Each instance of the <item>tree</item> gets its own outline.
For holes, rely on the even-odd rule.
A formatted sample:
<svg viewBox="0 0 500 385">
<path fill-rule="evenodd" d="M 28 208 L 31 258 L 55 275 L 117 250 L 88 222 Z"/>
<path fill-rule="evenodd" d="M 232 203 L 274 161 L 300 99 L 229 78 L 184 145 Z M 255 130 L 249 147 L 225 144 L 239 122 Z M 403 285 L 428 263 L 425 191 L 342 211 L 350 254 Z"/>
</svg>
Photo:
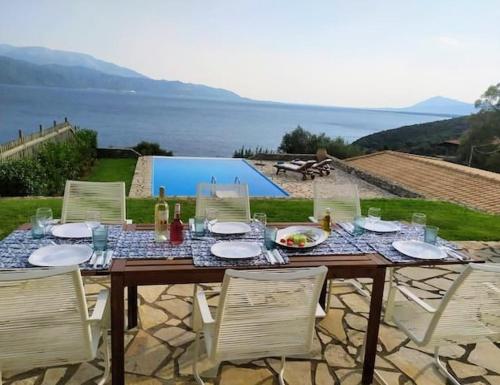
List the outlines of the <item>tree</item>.
<svg viewBox="0 0 500 385">
<path fill-rule="evenodd" d="M 475 102 L 475 106 L 481 110 L 469 118 L 470 128 L 462 137 L 458 155 L 460 160 L 466 162 L 475 167 L 486 169 L 491 171 L 500 172 L 500 83 L 489 87 L 483 95 Z"/>
<path fill-rule="evenodd" d="M 162 149 L 158 143 L 142 141 L 136 145 L 133 149 L 138 152 L 142 155 L 145 156 L 149 155 L 172 156 L 173 152 Z"/>
</svg>

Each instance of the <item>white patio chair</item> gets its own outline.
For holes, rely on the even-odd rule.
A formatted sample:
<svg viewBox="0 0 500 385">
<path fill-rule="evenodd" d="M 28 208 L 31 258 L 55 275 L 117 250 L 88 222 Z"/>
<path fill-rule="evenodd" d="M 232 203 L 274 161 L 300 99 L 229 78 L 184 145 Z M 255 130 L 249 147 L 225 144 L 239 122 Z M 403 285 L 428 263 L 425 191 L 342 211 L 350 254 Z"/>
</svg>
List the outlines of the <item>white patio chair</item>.
<svg viewBox="0 0 500 385">
<path fill-rule="evenodd" d="M 353 184 L 342 184 L 328 185 L 318 182 L 314 182 L 313 187 L 314 200 L 313 205 L 313 216 L 309 218 L 312 222 L 317 223 L 321 221 L 325 214 L 327 208 L 330 208 L 335 223 L 348 222 L 352 223 L 356 216 L 361 216 L 360 200 L 357 185 Z M 355 281 L 338 281 L 330 280 L 328 286 L 327 304 L 326 309 L 330 309 L 331 294 L 333 286 L 344 286 L 349 285 L 353 287 L 367 299 L 370 295 Z"/>
<path fill-rule="evenodd" d="M 254 359 L 266 357 L 281 357 L 281 367 L 278 381 L 283 385 L 285 356 L 302 355 L 310 353 L 312 348 L 316 316 L 320 317 L 325 315 L 318 303 L 320 292 L 328 269 L 324 266 L 309 269 L 289 269 L 262 271 L 261 270 L 245 271 L 227 270 L 222 285 L 218 308 L 215 320 L 210 312 L 204 291 L 200 289 L 195 290 L 193 317 L 193 328 L 196 332 L 195 349 L 193 361 L 193 374 L 198 384 L 204 384 L 198 373 L 197 364 L 199 353 L 200 336 L 203 331 L 207 355 L 216 367 L 221 362 L 227 360 Z"/>
<path fill-rule="evenodd" d="M 461 385 L 446 368 L 439 358 L 439 349 L 445 345 L 457 343 L 464 344 L 477 342 L 481 340 L 490 339 L 497 342 L 500 337 L 500 265 L 488 264 L 469 264 L 453 283 L 437 307 L 433 307 L 418 297 L 405 286 L 395 286 L 409 301 L 394 301 L 386 305 L 392 308 L 392 320 L 417 346 L 429 346 L 434 347 L 435 363 L 441 372 L 449 378 L 454 385 Z"/>
<path fill-rule="evenodd" d="M 77 266 L 59 268 L 38 268 L 18 270 L 0 271 L 0 384 L 2 383 L 1 372 L 8 370 L 29 370 L 34 368 L 79 363 L 93 360 L 96 356 L 100 339 L 103 338 L 104 363 L 105 367 L 103 376 L 99 380 L 98 385 L 104 384 L 109 374 L 110 364 L 107 334 L 109 327 L 109 311 L 108 290 L 104 290 L 99 293 L 92 315 L 89 317 L 82 279 Z"/>
<path fill-rule="evenodd" d="M 125 182 L 96 182 L 76 181 L 68 180 L 66 183 L 61 218 L 61 223 L 76 222 L 83 222 L 87 211 L 100 211 L 101 223 L 114 224 L 119 224 L 126 223 L 126 205 Z"/>
<path fill-rule="evenodd" d="M 220 221 L 225 221 L 250 222 L 250 206 L 248 189 L 248 185 L 244 183 L 227 184 L 207 183 L 199 183 L 197 186 L 196 209 L 196 216 L 205 217 L 207 209 L 213 209 L 217 211 L 217 219 Z"/>
</svg>

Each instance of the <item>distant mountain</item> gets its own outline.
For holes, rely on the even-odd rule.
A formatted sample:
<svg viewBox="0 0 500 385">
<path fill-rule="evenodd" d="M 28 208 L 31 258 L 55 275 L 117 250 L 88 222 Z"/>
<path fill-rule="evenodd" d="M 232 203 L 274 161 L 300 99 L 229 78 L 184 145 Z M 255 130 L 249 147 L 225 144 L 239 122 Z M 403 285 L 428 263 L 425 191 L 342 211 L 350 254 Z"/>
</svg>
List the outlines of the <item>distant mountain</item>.
<svg viewBox="0 0 500 385">
<path fill-rule="evenodd" d="M 457 100 L 440 96 L 435 96 L 411 106 L 402 108 L 392 108 L 391 110 L 422 113 L 440 114 L 454 116 L 470 115 L 472 113 L 476 112 L 474 105 Z"/>
<path fill-rule="evenodd" d="M 0 44 L 0 56 L 3 56 L 40 65 L 53 64 L 65 66 L 75 66 L 82 67 L 102 72 L 111 75 L 127 77 L 132 77 L 147 78 L 143 75 L 130 69 L 97 59 L 90 55 L 81 53 L 50 49 L 43 47 L 17 47 L 6 44 Z"/>
<path fill-rule="evenodd" d="M 155 80 L 143 77 L 128 77 L 111 75 L 91 69 L 79 66 L 67 66 L 51 64 L 39 65 L 24 61 L 0 56 L 0 83 L 15 85 L 24 85 L 87 89 L 102 89 L 126 92 L 144 93 L 172 97 L 229 100 L 244 100 L 233 92 L 222 89 L 177 81 Z"/>
</svg>

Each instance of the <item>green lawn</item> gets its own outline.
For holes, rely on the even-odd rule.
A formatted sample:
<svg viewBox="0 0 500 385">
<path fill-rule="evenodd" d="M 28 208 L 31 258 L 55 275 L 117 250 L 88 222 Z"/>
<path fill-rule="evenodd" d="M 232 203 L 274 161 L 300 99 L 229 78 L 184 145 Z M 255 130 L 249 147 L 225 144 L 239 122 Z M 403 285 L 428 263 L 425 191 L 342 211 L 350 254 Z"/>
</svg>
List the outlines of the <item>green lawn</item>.
<svg viewBox="0 0 500 385">
<path fill-rule="evenodd" d="M 373 206 L 382 208 L 382 215 L 384 219 L 410 220 L 413 212 L 422 212 L 427 215 L 428 223 L 439 227 L 441 236 L 450 240 L 481 240 L 485 241 L 500 240 L 500 216 L 490 215 L 471 210 L 454 204 L 442 202 L 408 199 L 371 199 L 362 201 L 362 208 L 364 215 L 369 207 Z M 2 198 L 0 202 L 0 240 L 22 223 L 28 222 L 30 215 L 34 214 L 37 207 L 47 206 L 52 208 L 56 217 L 60 216 L 62 200 L 58 198 Z M 263 212 L 267 213 L 269 221 L 283 222 L 292 221 L 307 221 L 308 216 L 312 215 L 312 201 L 303 199 L 279 199 L 273 200 L 255 199 L 251 201 L 251 212 Z M 153 222 L 154 199 L 127 199 L 127 216 L 136 223 L 149 223 Z M 172 211 L 175 202 L 180 202 L 182 207 L 182 216 L 184 220 L 194 215 L 195 201 L 191 199 L 169 200 L 170 207 Z"/>
<path fill-rule="evenodd" d="M 101 158 L 96 160 L 95 164 L 89 174 L 84 179 L 85 180 L 99 182 L 124 181 L 126 185 L 126 194 L 129 192 L 136 165 L 136 158 L 123 158 L 118 159 L 110 158 Z"/>
</svg>

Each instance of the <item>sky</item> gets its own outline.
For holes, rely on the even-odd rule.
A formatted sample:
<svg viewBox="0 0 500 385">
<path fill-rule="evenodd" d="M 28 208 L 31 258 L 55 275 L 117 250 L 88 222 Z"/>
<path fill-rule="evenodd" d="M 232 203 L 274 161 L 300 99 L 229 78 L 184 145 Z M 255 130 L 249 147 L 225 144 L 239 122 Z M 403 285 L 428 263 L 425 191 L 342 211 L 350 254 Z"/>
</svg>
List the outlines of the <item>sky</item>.
<svg viewBox="0 0 500 385">
<path fill-rule="evenodd" d="M 310 104 L 359 107 L 395 107 L 406 106 L 436 95 L 472 102 L 491 84 L 500 82 L 500 0 L 302 0 L 141 0 L 0 0 L 0 42 L 20 46 L 38 46 L 87 53 L 101 59 L 133 69 L 153 78 L 198 83 L 231 90 L 242 96 L 255 99 Z"/>
</svg>

